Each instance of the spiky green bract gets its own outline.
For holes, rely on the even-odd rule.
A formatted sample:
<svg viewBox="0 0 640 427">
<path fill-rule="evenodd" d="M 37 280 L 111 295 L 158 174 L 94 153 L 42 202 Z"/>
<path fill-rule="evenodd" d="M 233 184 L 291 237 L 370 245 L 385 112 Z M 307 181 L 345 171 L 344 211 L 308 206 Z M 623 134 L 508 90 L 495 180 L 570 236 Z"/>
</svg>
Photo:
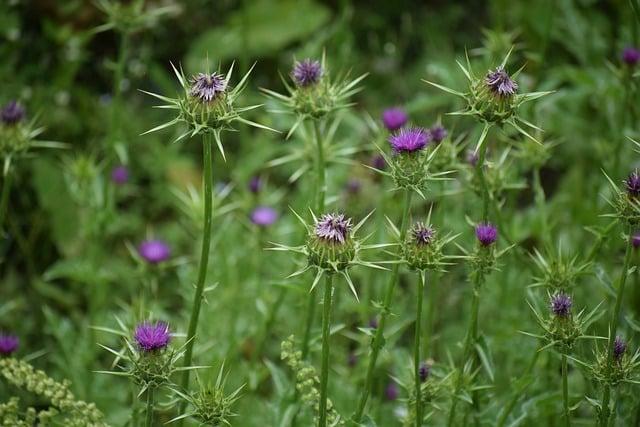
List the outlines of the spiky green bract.
<svg viewBox="0 0 640 427">
<path fill-rule="evenodd" d="M 550 91 L 523 93 L 515 93 L 510 96 L 501 96 L 492 91 L 487 84 L 485 75 L 478 76 L 472 69 L 468 56 L 466 56 L 466 67 L 459 62 L 459 66 L 468 80 L 468 88 L 466 92 L 460 92 L 430 81 L 422 80 L 435 87 L 464 99 L 467 105 L 465 109 L 460 111 L 448 113 L 454 115 L 465 115 L 474 117 L 488 128 L 494 125 L 501 126 L 505 124 L 509 124 L 520 133 L 526 137 L 538 142 L 536 138 L 524 129 L 522 125 L 540 131 L 541 129 L 518 115 L 519 107 L 523 104 L 551 93 Z M 505 69 L 510 55 L 513 49 L 511 49 L 496 70 Z M 481 137 L 476 152 L 486 139 Z M 520 69 L 511 77 L 516 78 L 522 69 Z"/>
<path fill-rule="evenodd" d="M 237 400 L 241 397 L 240 393 L 244 386 L 241 386 L 229 394 L 225 394 L 225 387 L 227 376 L 224 372 L 224 364 L 220 369 L 215 383 L 203 384 L 197 375 L 196 378 L 198 385 L 198 390 L 194 392 L 184 393 L 176 388 L 172 388 L 175 393 L 181 398 L 185 400 L 191 407 L 189 411 L 169 421 L 169 423 L 185 418 L 191 417 L 198 421 L 200 426 L 231 426 L 230 420 L 237 415 L 231 409 Z"/>
<path fill-rule="evenodd" d="M 307 119 L 316 120 L 324 118 L 338 111 L 354 105 L 350 100 L 351 96 L 363 90 L 358 84 L 369 74 L 366 73 L 352 79 L 349 72 L 340 73 L 333 79 L 327 64 L 326 56 L 323 52 L 321 66 L 324 71 L 322 76 L 318 82 L 309 86 L 292 85 L 282 76 L 282 80 L 287 92 L 286 95 L 264 88 L 260 88 L 267 96 L 275 100 L 283 108 L 273 111 L 277 113 L 292 114 L 296 116 L 296 121 L 288 133 L 287 138 Z"/>
<path fill-rule="evenodd" d="M 601 303 L 588 313 L 583 309 L 575 315 L 571 310 L 565 315 L 557 315 L 547 309 L 548 314 L 543 314 L 529 302 L 528 303 L 534 314 L 539 325 L 543 331 L 543 335 L 524 332 L 525 334 L 543 340 L 547 343 L 539 349 L 541 351 L 547 348 L 554 347 L 560 352 L 567 354 L 573 347 L 578 340 L 585 339 L 592 339 L 597 337 L 585 335 L 588 327 L 604 313 L 599 310 Z M 548 300 L 552 301 L 552 294 L 548 292 Z"/>
<path fill-rule="evenodd" d="M 450 387 L 450 383 L 453 372 L 447 370 L 443 367 L 435 365 L 430 365 L 430 372 L 428 376 L 420 385 L 420 396 L 422 404 L 422 408 L 429 408 L 429 410 L 424 410 L 422 416 L 422 422 L 416 423 L 415 401 L 416 401 L 415 381 L 410 368 L 402 378 L 391 377 L 399 386 L 405 390 L 408 397 L 403 400 L 406 402 L 407 410 L 406 415 L 403 420 L 403 426 L 413 426 L 425 424 L 425 420 L 429 419 L 434 411 L 440 409 L 437 400 L 445 394 L 446 388 Z"/>
<path fill-rule="evenodd" d="M 498 259 L 511 249 L 514 245 L 508 247 L 501 250 L 497 249 L 497 242 L 486 246 L 477 241 L 472 252 L 470 252 L 461 246 L 457 245 L 459 249 L 463 252 L 463 258 L 467 259 L 470 272 L 470 278 L 471 282 L 478 286 L 482 284 L 486 275 L 490 274 L 491 272 L 499 269 Z"/>
<path fill-rule="evenodd" d="M 418 193 L 424 199 L 429 182 L 434 181 L 450 180 L 447 176 L 454 172 L 452 171 L 444 171 L 433 173 L 431 171 L 431 165 L 438 154 L 443 144 L 436 145 L 435 147 L 430 144 L 424 149 L 412 152 L 402 152 L 389 155 L 379 148 L 379 151 L 388 166 L 387 170 L 381 170 L 368 166 L 367 167 L 381 174 L 392 178 L 395 185 L 394 190 L 404 189 Z"/>
<path fill-rule="evenodd" d="M 160 108 L 174 110 L 177 115 L 171 120 L 147 131 L 142 135 L 164 129 L 174 125 L 181 124 L 187 126 L 187 131 L 178 136 L 174 142 L 187 138 L 191 138 L 199 134 L 212 133 L 218 148 L 224 159 L 225 155 L 221 137 L 221 132 L 235 130 L 234 126 L 236 122 L 243 123 L 258 128 L 275 131 L 275 130 L 242 117 L 242 113 L 261 107 L 259 104 L 245 107 L 238 107 L 236 102 L 247 85 L 249 75 L 253 67 L 244 75 L 236 86 L 231 87 L 231 80 L 234 64 L 230 66 L 228 72 L 224 74 L 225 90 L 217 94 L 213 100 L 207 102 L 192 94 L 192 83 L 185 75 L 182 69 L 178 70 L 172 63 L 173 70 L 183 90 L 176 99 L 145 91 L 141 91 L 160 100 L 165 103 L 156 107 Z"/>
<path fill-rule="evenodd" d="M 512 161 L 509 155 L 512 150 L 508 148 L 502 151 L 496 160 L 492 161 L 485 161 L 483 168 L 483 177 L 480 177 L 475 166 L 466 168 L 466 178 L 472 191 L 482 199 L 484 196 L 485 186 L 488 193 L 492 198 L 498 198 L 507 191 L 521 190 L 527 188 L 526 184 L 512 165 Z"/>
<path fill-rule="evenodd" d="M 289 277 L 299 276 L 309 270 L 315 270 L 316 274 L 310 290 L 315 288 L 324 274 L 339 274 L 344 277 L 356 299 L 359 299 L 356 290 L 349 273 L 350 268 L 357 265 L 385 270 L 385 268 L 361 258 L 362 251 L 386 247 L 389 244 L 379 244 L 367 245 L 363 243 L 370 237 L 370 235 L 358 240 L 356 234 L 373 212 L 369 214 L 357 224 L 351 228 L 344 242 L 338 243 L 319 238 L 316 233 L 316 226 L 318 219 L 312 211 L 311 212 L 314 222 L 311 226 L 304 219 L 292 209 L 294 214 L 307 230 L 307 244 L 293 247 L 274 243 L 270 250 L 294 252 L 304 255 L 307 263 L 305 267 L 293 273 Z"/>
<path fill-rule="evenodd" d="M 173 14 L 177 14 L 181 11 L 178 5 L 170 4 L 163 6 L 157 6 L 150 2 L 143 0 L 135 0 L 128 2 L 123 2 L 116 0 L 97 0 L 96 5 L 107 17 L 107 23 L 98 27 L 95 31 L 104 31 L 113 29 L 121 33 L 134 33 L 146 29 L 153 28 L 161 18 Z"/>
<path fill-rule="evenodd" d="M 603 171 L 604 174 L 611 186 L 613 194 L 613 198 L 607 198 L 607 202 L 611 205 L 614 210 L 612 213 L 603 215 L 603 216 L 616 218 L 621 223 L 634 228 L 640 224 L 640 197 L 637 197 L 631 194 L 620 186 L 615 184 L 611 178 Z"/>
<path fill-rule="evenodd" d="M 320 393 L 318 389 L 320 385 L 320 380 L 314 367 L 304 360 L 302 356 L 302 352 L 295 349 L 294 335 L 292 335 L 281 343 L 281 359 L 294 371 L 296 380 L 296 388 L 300 394 L 302 401 L 313 409 L 316 420 L 318 419 L 319 409 Z M 327 425 L 332 426 L 344 426 L 345 422 L 335 408 L 330 399 L 327 399 Z"/>
<path fill-rule="evenodd" d="M 588 270 L 591 265 L 591 262 L 579 262 L 579 256 L 567 257 L 562 252 L 562 248 L 558 247 L 557 251 L 548 248 L 546 257 L 542 255 L 538 249 L 534 247 L 534 253 L 530 255 L 536 266 L 539 273 L 534 279 L 533 287 L 546 287 L 549 292 L 554 293 L 571 289 L 575 284 L 577 279 L 581 276 L 587 274 Z"/>
<path fill-rule="evenodd" d="M 612 387 L 614 387 L 622 383 L 640 384 L 640 379 L 638 376 L 638 371 L 640 367 L 640 348 L 632 354 L 623 353 L 611 366 L 611 370 L 608 369 L 607 350 L 606 346 L 602 349 L 598 348 L 595 352 L 595 361 L 591 364 L 587 364 L 583 362 L 578 362 L 588 367 L 595 380 L 602 384 L 607 384 Z"/>
</svg>

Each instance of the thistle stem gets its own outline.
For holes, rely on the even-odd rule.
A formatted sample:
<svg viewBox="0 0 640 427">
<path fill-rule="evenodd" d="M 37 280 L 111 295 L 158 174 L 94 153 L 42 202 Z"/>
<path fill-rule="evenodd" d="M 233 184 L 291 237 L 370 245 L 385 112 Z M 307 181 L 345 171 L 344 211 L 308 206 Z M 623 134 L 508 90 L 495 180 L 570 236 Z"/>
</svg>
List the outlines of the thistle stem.
<svg viewBox="0 0 640 427">
<path fill-rule="evenodd" d="M 563 404 L 564 412 L 565 426 L 567 427 L 571 426 L 569 409 L 568 384 L 568 375 L 567 356 L 563 352 L 562 357 L 562 384 Z"/>
<path fill-rule="evenodd" d="M 375 367 L 380 350 L 384 344 L 384 331 L 387 317 L 390 312 L 390 307 L 393 297 L 394 290 L 399 278 L 399 264 L 393 264 L 391 277 L 387 287 L 383 303 L 383 309 L 380 314 L 379 322 L 372 343 L 372 348 L 366 376 L 365 383 L 359 403 L 355 414 L 353 420 L 357 423 L 361 422 L 366 404 L 372 388 Z M 412 192 L 409 190 L 404 190 L 404 204 L 400 230 L 400 238 L 402 239 L 406 233 L 412 197 Z"/>
<path fill-rule="evenodd" d="M 188 328 L 187 339 L 184 361 L 184 366 L 189 367 L 192 361 L 193 350 L 205 283 L 209 258 L 210 245 L 213 209 L 212 202 L 212 186 L 213 182 L 212 159 L 212 136 L 206 132 L 203 136 L 204 178 L 204 227 L 200 261 L 195 294 Z M 183 389 L 188 389 L 189 384 L 190 370 L 185 368 L 182 375 L 181 385 Z M 186 406 L 186 402 L 182 402 L 180 413 L 183 413 Z"/>
<path fill-rule="evenodd" d="M 113 86 L 113 93 L 114 93 L 111 105 L 111 111 L 110 142 L 113 148 L 115 142 L 115 138 L 120 136 L 120 120 L 118 120 L 119 116 L 122 92 L 122 86 L 129 47 L 129 34 L 126 32 L 121 32 L 120 37 L 118 51 L 118 57 L 115 68 Z"/>
<path fill-rule="evenodd" d="M 4 182 L 2 183 L 2 187 L 0 199 L 0 234 L 4 234 L 4 221 L 7 213 L 8 207 L 9 195 L 11 187 L 12 181 L 12 174 L 10 170 L 4 176 Z"/>
<path fill-rule="evenodd" d="M 609 377 L 613 364 L 613 352 L 615 339 L 621 310 L 621 306 L 632 253 L 632 237 L 633 229 L 630 225 L 628 228 L 628 239 L 623 268 L 619 279 L 618 290 L 615 303 L 615 307 L 610 319 L 609 336 L 607 355 L 606 376 Z M 610 413 L 609 403 L 610 397 L 610 385 L 606 381 L 603 387 L 603 394 L 600 424 L 604 427 L 607 426 Z"/>
<path fill-rule="evenodd" d="M 423 296 L 424 290 L 426 286 L 426 271 L 420 271 L 417 287 L 417 296 L 416 317 L 415 326 L 414 349 L 414 362 L 415 384 L 415 415 L 416 413 L 415 423 L 416 427 L 420 427 L 422 424 L 422 410 L 421 387 L 420 369 L 421 359 L 421 328 L 422 318 Z"/>
<path fill-rule="evenodd" d="M 153 387 L 149 387 L 147 390 L 146 416 L 145 421 L 145 427 L 151 427 L 153 424 L 154 399 L 154 393 L 155 391 Z"/>
<path fill-rule="evenodd" d="M 483 194 L 482 195 L 483 202 L 482 209 L 482 218 L 484 222 L 488 222 L 489 204 L 489 197 L 490 199 L 489 191 L 486 180 L 484 170 L 484 166 L 487 148 L 487 144 L 485 141 L 481 146 L 479 152 L 479 156 L 476 165 L 476 173 L 480 182 L 482 189 Z"/>
<path fill-rule="evenodd" d="M 540 212 L 541 236 L 548 236 L 547 217 L 546 211 L 545 196 L 544 190 L 541 183 L 540 174 L 540 169 L 536 167 L 533 172 L 533 184 L 535 195 L 536 209 Z"/>
<path fill-rule="evenodd" d="M 323 307 L 322 326 L 322 359 L 320 383 L 320 393 L 319 412 L 318 427 L 327 427 L 327 394 L 329 370 L 330 340 L 330 330 L 333 287 L 332 281 L 333 277 L 331 274 L 326 274 L 325 283 Z"/>
</svg>

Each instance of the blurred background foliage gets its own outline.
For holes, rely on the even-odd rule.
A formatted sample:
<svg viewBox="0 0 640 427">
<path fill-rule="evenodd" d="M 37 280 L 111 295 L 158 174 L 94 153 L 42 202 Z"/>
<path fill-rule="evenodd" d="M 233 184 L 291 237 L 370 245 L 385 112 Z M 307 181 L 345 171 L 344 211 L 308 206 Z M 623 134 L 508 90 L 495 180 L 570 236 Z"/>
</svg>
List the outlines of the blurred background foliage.
<svg viewBox="0 0 640 427">
<path fill-rule="evenodd" d="M 524 140 L 508 132 L 491 134 L 490 156 L 497 160 L 507 146 L 520 157 L 510 166 L 525 188 L 505 194 L 501 231 L 526 249 L 562 246 L 566 254 L 581 254 L 595 239 L 585 227 L 604 226 L 606 182 L 602 169 L 619 182 L 637 162 L 627 135 L 638 139 L 638 91 L 619 59 L 625 45 L 638 45 L 638 26 L 626 0 L 453 1 L 313 0 L 147 1 L 146 8 L 166 7 L 168 12 L 147 28 L 129 34 L 124 47 L 120 32 L 104 27 L 106 16 L 95 3 L 83 0 L 11 0 L 0 2 L 0 101 L 19 99 L 46 129 L 46 139 L 68 143 L 67 150 L 41 151 L 15 165 L 7 226 L 10 238 L 2 241 L 0 329 L 14 331 L 22 337 L 21 352 L 56 378 L 69 378 L 78 397 L 96 402 L 114 425 L 124 425 L 131 405 L 124 380 L 91 373 L 108 367 L 112 358 L 96 345 L 113 339 L 90 328 L 91 324 L 114 326 L 114 314 L 133 322 L 149 310 L 184 334 L 192 295 L 201 216 L 199 196 L 189 196 L 189 189 L 201 188 L 200 145 L 195 140 L 172 144 L 173 130 L 139 136 L 168 117 L 140 89 L 172 95 L 179 89 L 169 63 L 181 64 L 189 74 L 235 61 L 242 74 L 255 62 L 244 104 L 267 103 L 253 119 L 286 132 L 292 119 L 269 113 L 270 103 L 257 88 L 283 89 L 279 73 L 286 77 L 295 58 L 318 57 L 326 50 L 330 70 L 369 73 L 354 109 L 342 115 L 337 139 L 359 150 L 352 165 L 332 165 L 329 175 L 330 206 L 360 219 L 375 206 L 380 211 L 368 225 L 382 242 L 389 239 L 382 213 L 397 220 L 399 204 L 389 186 L 361 165 L 369 162 L 380 136 L 374 127 L 384 107 L 403 105 L 416 125 L 430 126 L 440 119 L 453 138 L 474 144 L 479 129 L 469 120 L 443 115 L 459 106 L 452 97 L 422 83 L 421 78 L 463 89 L 465 80 L 456 63 L 468 51 L 475 69 L 483 73 L 514 45 L 513 68 L 526 65 L 518 80 L 523 90 L 556 90 L 525 111 L 524 116 L 545 129 L 544 142 L 557 142 L 540 174 L 547 201 L 545 219 L 533 203 L 531 155 Z M 288 180 L 296 166 L 269 167 L 269 161 L 287 153 L 301 138 L 243 128 L 226 136 L 227 163 L 216 155 L 214 170 L 217 195 L 210 283 L 217 287 L 207 295 L 195 360 L 217 367 L 226 359 L 232 385 L 249 384 L 237 408 L 237 426 L 281 425 L 292 378 L 279 360 L 279 342 L 292 333 L 299 335 L 308 277 L 283 280 L 295 267 L 286 256 L 263 251 L 270 241 L 298 243 L 302 237 L 288 206 L 304 212 L 310 201 L 310 179 Z M 516 331 L 536 328 L 525 303 L 534 263 L 513 254 L 487 286 L 481 316 L 495 374 L 493 394 L 502 396 L 537 344 Z M 344 288 L 339 291 L 332 367 L 343 375 L 333 375 L 329 395 L 345 416 L 354 408 L 365 365 L 368 338 L 356 329 L 367 324 L 372 310 L 355 302 Z M 371 413 L 382 427 L 396 424 L 398 403 L 386 401 L 383 392 L 390 375 L 408 375 L 414 276 L 406 275 L 397 295 L 388 349 L 380 363 L 379 385 Z M 463 267 L 442 276 L 429 297 L 437 298 L 432 358 L 445 364 L 464 334 L 467 284 Z M 428 201 L 414 205 L 415 220 L 435 202 L 434 225 L 461 234 L 460 243 L 467 246 L 474 236 L 464 216 L 477 219 L 478 202 L 457 176 L 455 181 L 434 187 Z M 609 295 L 611 278 L 616 276 L 624 246 L 616 233 L 575 292 L 576 306 L 592 308 Z M 531 417 L 522 425 L 540 425 L 539 419 L 557 410 L 557 389 L 532 388 L 521 410 Z M 135 256 L 135 245 L 152 235 L 170 243 L 173 259 L 161 267 L 145 265 Z M 270 229 L 257 229 L 247 218 L 257 204 L 275 206 L 282 218 Z M 380 295 L 385 275 L 359 271 L 356 275 L 363 302 Z M 623 328 L 629 337 L 637 333 L 640 293 L 633 285 L 634 299 L 626 302 L 630 312 Z M 281 286 L 289 290 L 270 331 L 263 331 L 266 313 Z M 108 183 L 112 167 L 125 163 L 132 177 L 124 187 Z M 268 364 L 257 366 L 253 360 L 258 338 L 266 335 Z M 246 188 L 252 176 L 261 176 L 266 185 L 256 196 Z M 589 394 L 593 386 L 574 374 L 571 389 Z M 122 47 L 127 48 L 119 88 L 113 86 Z M 142 288 L 151 290 L 151 301 L 142 309 L 137 303 Z M 557 359 L 546 360 L 551 383 L 556 383 Z M 576 417 L 589 417 L 592 409 L 585 403 L 576 410 Z M 488 404 L 488 414 L 499 411 L 500 398 Z M 351 352 L 363 360 L 350 367 L 346 361 Z M 122 93 L 115 109 L 112 104 L 118 88 Z M 630 396 L 622 406 L 635 404 L 638 398 Z"/>
</svg>

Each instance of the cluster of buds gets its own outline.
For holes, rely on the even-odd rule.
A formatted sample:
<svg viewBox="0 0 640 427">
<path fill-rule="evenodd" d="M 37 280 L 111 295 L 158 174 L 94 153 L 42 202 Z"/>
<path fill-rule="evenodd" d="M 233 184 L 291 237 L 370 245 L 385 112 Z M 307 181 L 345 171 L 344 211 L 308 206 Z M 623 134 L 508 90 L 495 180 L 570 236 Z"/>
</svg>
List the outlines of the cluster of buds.
<svg viewBox="0 0 640 427">
<path fill-rule="evenodd" d="M 349 98 L 361 90 L 358 85 L 368 74 L 364 74 L 352 80 L 347 73 L 332 80 L 326 62 L 326 57 L 324 53 L 320 61 L 308 58 L 301 61 L 295 61 L 290 75 L 293 85 L 283 79 L 288 95 L 283 94 L 267 89 L 261 89 L 264 93 L 282 104 L 287 111 L 296 115 L 297 119 L 296 123 L 292 128 L 289 135 L 306 119 L 318 120 L 338 110 L 347 108 L 351 105 Z"/>
<path fill-rule="evenodd" d="M 304 403 L 313 408 L 316 415 L 319 413 L 319 408 L 320 394 L 318 390 L 320 383 L 319 378 L 314 367 L 303 360 L 301 351 L 295 350 L 294 345 L 294 336 L 290 336 L 289 338 L 281 343 L 281 358 L 292 370 L 295 374 L 296 382 L 296 387 Z M 334 426 L 344 426 L 345 422 L 335 408 L 330 399 L 327 399 L 327 425 Z"/>
<path fill-rule="evenodd" d="M 449 234 L 443 237 L 439 237 L 435 228 L 422 222 L 417 222 L 411 227 L 402 243 L 402 254 L 405 261 L 411 269 L 421 271 L 427 270 L 443 272 L 446 265 L 451 265 L 447 261 L 448 257 L 443 253 L 443 248 L 457 237 Z"/>
<path fill-rule="evenodd" d="M 607 348 L 597 352 L 595 362 L 591 368 L 594 378 L 601 383 L 610 385 L 614 387 L 621 383 L 637 383 L 636 376 L 637 371 L 640 366 L 640 352 L 638 349 L 634 354 L 629 354 L 628 349 L 628 343 L 620 336 L 616 336 L 614 341 L 612 354 L 613 362 L 610 371 L 608 365 Z"/>
<path fill-rule="evenodd" d="M 609 200 L 610 205 L 614 208 L 615 212 L 606 216 L 616 217 L 620 221 L 631 226 L 636 226 L 640 224 L 640 174 L 637 170 L 633 170 L 623 182 L 623 188 L 622 189 L 617 185 L 605 174 L 610 183 L 615 194 L 613 200 Z"/>
</svg>

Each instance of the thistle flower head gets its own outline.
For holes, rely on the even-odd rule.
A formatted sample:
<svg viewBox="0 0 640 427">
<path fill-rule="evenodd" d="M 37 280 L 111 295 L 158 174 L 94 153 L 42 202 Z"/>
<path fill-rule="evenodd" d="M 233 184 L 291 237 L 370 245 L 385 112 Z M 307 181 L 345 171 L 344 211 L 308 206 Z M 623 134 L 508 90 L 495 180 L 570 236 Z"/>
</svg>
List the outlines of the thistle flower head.
<svg viewBox="0 0 640 427">
<path fill-rule="evenodd" d="M 636 48 L 632 46 L 628 46 L 623 50 L 622 55 L 622 59 L 624 63 L 631 67 L 636 66 L 640 61 L 640 49 Z"/>
<path fill-rule="evenodd" d="M 402 108 L 394 107 L 384 110 L 382 114 L 382 120 L 384 125 L 387 130 L 391 131 L 395 131 L 405 126 L 409 118 L 406 112 Z"/>
<path fill-rule="evenodd" d="M 324 71 L 320 61 L 307 58 L 301 61 L 296 61 L 291 72 L 291 76 L 296 85 L 302 87 L 308 87 L 317 84 L 323 76 Z"/>
<path fill-rule="evenodd" d="M 628 195 L 632 197 L 636 197 L 640 195 L 640 174 L 638 170 L 634 170 L 634 171 L 630 173 L 626 180 L 624 181 L 625 185 Z"/>
<path fill-rule="evenodd" d="M 496 241 L 498 236 L 498 232 L 496 227 L 489 223 L 482 224 L 477 224 L 475 231 L 477 239 L 481 245 L 481 246 L 486 247 L 492 245 Z"/>
<path fill-rule="evenodd" d="M 275 223 L 278 218 L 278 214 L 276 210 L 270 207 L 266 206 L 260 206 L 255 208 L 251 214 L 251 221 L 255 224 L 261 227 L 266 227 L 271 225 Z"/>
<path fill-rule="evenodd" d="M 134 337 L 139 349 L 145 353 L 163 350 L 168 346 L 171 336 L 168 324 L 165 322 L 159 321 L 155 323 L 144 322 L 140 324 L 135 328 Z"/>
<path fill-rule="evenodd" d="M 636 232 L 631 238 L 631 242 L 634 249 L 636 249 L 640 248 L 640 232 Z"/>
<path fill-rule="evenodd" d="M 489 72 L 485 78 L 485 82 L 490 91 L 496 95 L 502 97 L 509 97 L 514 96 L 518 88 L 518 84 L 514 80 L 513 81 L 501 65 L 494 70 Z"/>
<path fill-rule="evenodd" d="M 25 109 L 17 101 L 13 100 L 4 106 L 0 112 L 0 118 L 3 124 L 8 125 L 14 125 L 20 122 L 24 119 L 25 115 Z"/>
<path fill-rule="evenodd" d="M 432 365 L 427 362 L 422 362 L 419 367 L 419 372 L 418 370 L 419 377 L 421 382 L 425 382 L 429 377 L 431 373 L 431 366 Z"/>
<path fill-rule="evenodd" d="M 431 243 L 435 235 L 436 231 L 430 226 L 428 226 L 421 222 L 417 222 L 412 228 L 410 232 L 414 240 L 417 245 L 427 245 Z"/>
<path fill-rule="evenodd" d="M 430 140 L 430 135 L 424 128 L 416 127 L 406 128 L 401 129 L 387 139 L 395 153 L 411 153 L 419 151 L 426 147 Z"/>
<path fill-rule="evenodd" d="M 129 181 L 129 171 L 126 166 L 120 165 L 112 169 L 111 174 L 111 178 L 112 182 L 118 185 L 122 185 Z"/>
<path fill-rule="evenodd" d="M 0 355 L 9 356 L 17 350 L 19 346 L 19 338 L 13 335 L 0 333 Z"/>
<path fill-rule="evenodd" d="M 551 297 L 551 302 L 550 307 L 551 311 L 555 316 L 564 318 L 569 316 L 571 313 L 572 304 L 573 304 L 571 297 L 563 292 L 559 292 Z"/>
<path fill-rule="evenodd" d="M 262 179 L 258 176 L 253 176 L 250 180 L 248 186 L 249 191 L 252 193 L 257 194 L 262 188 L 263 184 Z"/>
<path fill-rule="evenodd" d="M 627 344 L 625 340 L 620 336 L 616 336 L 615 341 L 614 339 L 613 355 L 614 359 L 619 362 L 621 360 L 627 349 Z"/>
<path fill-rule="evenodd" d="M 447 131 L 443 126 L 439 125 L 434 125 L 436 126 L 431 127 L 429 131 L 432 141 L 436 144 L 438 144 L 444 140 L 447 136 Z"/>
<path fill-rule="evenodd" d="M 476 150 L 468 150 L 466 157 L 466 160 L 469 165 L 475 168 L 479 159 L 479 156 Z"/>
<path fill-rule="evenodd" d="M 448 234 L 442 237 L 438 236 L 436 230 L 429 223 L 430 213 L 426 223 L 420 222 L 415 223 L 408 231 L 401 245 L 401 251 L 403 259 L 412 270 L 423 271 L 444 271 L 444 267 L 448 264 L 447 257 L 443 251 L 445 246 L 449 243 L 454 240 L 456 236 L 452 236 Z"/>
<path fill-rule="evenodd" d="M 138 251 L 140 256 L 150 264 L 157 264 L 161 262 L 166 261 L 171 255 L 171 250 L 168 244 L 162 240 L 156 239 L 143 241 L 139 246 Z"/>
<path fill-rule="evenodd" d="M 226 79 L 219 73 L 214 72 L 212 73 L 199 73 L 193 76 L 190 81 L 191 84 L 189 92 L 191 96 L 199 100 L 204 103 L 209 103 L 215 100 L 226 91 L 227 85 Z"/>
<path fill-rule="evenodd" d="M 344 244 L 347 240 L 352 227 L 351 218 L 346 218 L 344 214 L 332 213 L 322 215 L 315 224 L 314 231 L 317 238 L 328 243 L 339 244 Z"/>
<path fill-rule="evenodd" d="M 390 401 L 394 401 L 398 399 L 399 395 L 399 389 L 396 383 L 395 382 L 391 382 L 386 386 L 385 391 L 385 398 Z"/>
</svg>

